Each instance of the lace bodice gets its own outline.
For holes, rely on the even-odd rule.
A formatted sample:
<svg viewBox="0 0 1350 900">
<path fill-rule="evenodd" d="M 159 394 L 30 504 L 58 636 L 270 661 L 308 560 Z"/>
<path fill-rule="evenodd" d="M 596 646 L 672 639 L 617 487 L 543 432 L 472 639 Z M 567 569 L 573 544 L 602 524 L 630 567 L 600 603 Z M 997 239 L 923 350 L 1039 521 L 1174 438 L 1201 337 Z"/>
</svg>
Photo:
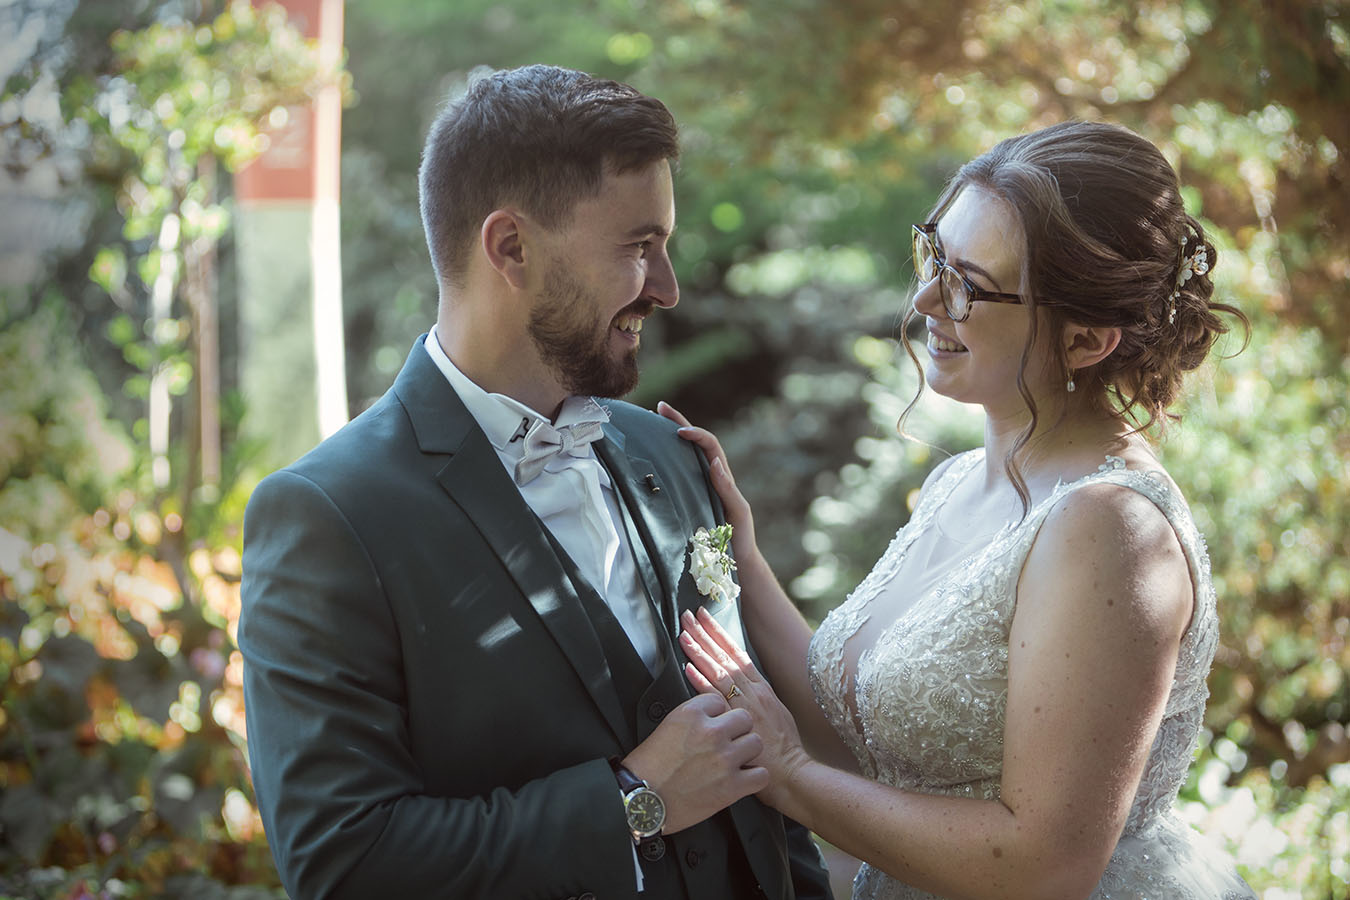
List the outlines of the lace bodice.
<svg viewBox="0 0 1350 900">
<path fill-rule="evenodd" d="M 823 622 L 811 643 L 808 659 L 813 688 L 822 710 L 852 751 L 865 775 L 888 785 L 919 792 L 994 800 L 1000 796 L 1008 665 L 1008 643 L 1020 573 L 1045 517 L 1067 493 L 1089 484 L 1108 483 L 1130 487 L 1150 499 L 1171 522 L 1189 563 L 1196 596 L 1192 620 L 1181 642 L 1172 688 L 1116 855 L 1094 897 L 1152 896 L 1183 898 L 1250 896 L 1234 875 L 1219 890 L 1201 892 L 1167 882 L 1169 867 L 1156 865 L 1165 840 L 1177 847 L 1179 867 L 1195 867 L 1188 831 L 1169 812 L 1188 771 L 1208 694 L 1206 680 L 1217 645 L 1218 626 L 1207 551 L 1184 500 L 1166 475 L 1132 470 L 1113 456 L 1094 473 L 1058 487 L 1019 521 L 1007 526 L 901 611 L 894 621 L 868 629 L 876 642 L 856 656 L 856 673 L 847 666 L 845 646 L 876 610 L 874 602 L 902 567 L 917 538 L 936 525 L 936 515 L 958 483 L 984 461 L 982 449 L 958 456 L 924 493 L 908 524 L 901 528 L 870 574 Z M 853 892 L 856 900 L 928 897 L 864 865 Z M 1130 848 L 1142 842 L 1155 856 L 1139 850 L 1132 865 Z"/>
</svg>

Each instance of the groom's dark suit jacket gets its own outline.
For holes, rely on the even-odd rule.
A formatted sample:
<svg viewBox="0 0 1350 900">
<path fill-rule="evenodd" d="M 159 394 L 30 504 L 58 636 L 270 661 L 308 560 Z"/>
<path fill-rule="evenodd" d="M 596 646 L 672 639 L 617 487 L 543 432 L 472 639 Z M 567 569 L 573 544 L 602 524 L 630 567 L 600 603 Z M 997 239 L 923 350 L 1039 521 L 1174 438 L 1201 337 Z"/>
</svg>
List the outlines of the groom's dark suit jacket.
<svg viewBox="0 0 1350 900">
<path fill-rule="evenodd" d="M 648 691 L 635 704 L 632 686 L 613 677 L 622 664 L 586 612 L 595 603 L 521 497 L 488 440 L 418 340 L 392 389 L 374 406 L 299 461 L 262 481 L 250 501 L 245 522 L 243 604 L 237 640 L 244 654 L 249 747 L 254 783 L 268 838 L 287 890 L 296 898 L 656 898 L 691 894 L 699 898 L 804 898 L 829 897 L 828 883 L 809 833 L 749 797 L 703 825 L 670 838 L 668 857 L 648 873 L 648 894 L 636 895 L 633 854 L 608 756 L 624 755 L 655 728 L 664 712 L 689 695 L 673 645 L 666 646 L 665 695 Z M 715 525 L 714 503 L 699 454 L 663 418 L 621 402 L 609 402 L 612 420 L 596 447 L 628 510 L 639 572 L 670 630 L 679 612 L 703 601 L 685 571 L 689 538 L 697 527 Z"/>
</svg>

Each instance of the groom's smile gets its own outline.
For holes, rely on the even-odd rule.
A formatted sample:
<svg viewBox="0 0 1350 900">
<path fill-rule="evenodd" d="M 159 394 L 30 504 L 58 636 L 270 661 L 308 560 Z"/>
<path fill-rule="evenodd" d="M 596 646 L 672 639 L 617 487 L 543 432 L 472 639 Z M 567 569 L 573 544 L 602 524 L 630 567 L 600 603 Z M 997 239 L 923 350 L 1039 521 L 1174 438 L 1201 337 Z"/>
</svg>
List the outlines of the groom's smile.
<svg viewBox="0 0 1350 900">
<path fill-rule="evenodd" d="M 552 369 L 561 385 L 571 394 L 620 397 L 636 387 L 638 376 L 636 357 L 644 321 L 656 307 L 668 308 L 678 304 L 679 289 L 666 244 L 676 224 L 670 166 L 663 160 L 637 170 L 620 173 L 607 171 L 595 196 L 578 201 L 564 224 L 549 231 L 544 240 L 546 272 L 528 322 L 529 335 L 542 360 Z"/>
</svg>

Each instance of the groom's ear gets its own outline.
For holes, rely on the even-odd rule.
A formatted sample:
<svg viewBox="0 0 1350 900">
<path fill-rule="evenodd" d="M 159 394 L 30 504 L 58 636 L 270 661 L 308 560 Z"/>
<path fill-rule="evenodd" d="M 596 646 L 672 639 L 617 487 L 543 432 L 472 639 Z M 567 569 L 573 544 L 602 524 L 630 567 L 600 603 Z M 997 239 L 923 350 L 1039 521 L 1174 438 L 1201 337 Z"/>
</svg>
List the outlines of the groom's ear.
<svg viewBox="0 0 1350 900">
<path fill-rule="evenodd" d="M 523 234 L 524 228 L 521 214 L 517 211 L 508 209 L 497 209 L 490 213 L 484 220 L 480 230 L 480 245 L 484 256 L 493 269 L 513 288 L 520 290 L 526 286 L 526 258 Z"/>
</svg>

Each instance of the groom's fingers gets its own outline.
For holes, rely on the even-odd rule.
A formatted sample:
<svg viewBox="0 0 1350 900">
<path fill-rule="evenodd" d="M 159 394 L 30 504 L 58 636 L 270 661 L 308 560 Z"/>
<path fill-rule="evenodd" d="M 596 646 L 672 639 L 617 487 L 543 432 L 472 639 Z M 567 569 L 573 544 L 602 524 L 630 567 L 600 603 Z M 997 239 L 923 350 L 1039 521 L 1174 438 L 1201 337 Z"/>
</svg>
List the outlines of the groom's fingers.
<svg viewBox="0 0 1350 900">
<path fill-rule="evenodd" d="M 729 708 L 724 698 L 716 693 L 699 693 L 671 711 L 648 738 L 630 753 L 625 763 L 639 777 L 648 781 L 667 803 L 667 833 L 673 833 L 693 825 L 743 797 L 763 789 L 767 774 L 741 768 L 763 754 L 763 739 L 753 733 L 753 716 L 745 709 Z"/>
<path fill-rule="evenodd" d="M 756 765 L 743 765 L 739 772 L 741 780 L 746 790 L 751 794 L 758 793 L 770 785 L 771 780 L 768 770 L 762 766 Z"/>
<path fill-rule="evenodd" d="M 724 697 L 717 697 L 718 692 L 714 689 L 712 693 L 700 693 L 685 701 L 681 706 L 686 707 L 692 712 L 708 720 L 713 720 L 728 712 L 728 706 Z"/>
<path fill-rule="evenodd" d="M 763 739 L 756 733 L 752 731 L 737 738 L 730 743 L 729 751 L 731 760 L 743 768 L 762 753 L 764 748 Z"/>
</svg>

